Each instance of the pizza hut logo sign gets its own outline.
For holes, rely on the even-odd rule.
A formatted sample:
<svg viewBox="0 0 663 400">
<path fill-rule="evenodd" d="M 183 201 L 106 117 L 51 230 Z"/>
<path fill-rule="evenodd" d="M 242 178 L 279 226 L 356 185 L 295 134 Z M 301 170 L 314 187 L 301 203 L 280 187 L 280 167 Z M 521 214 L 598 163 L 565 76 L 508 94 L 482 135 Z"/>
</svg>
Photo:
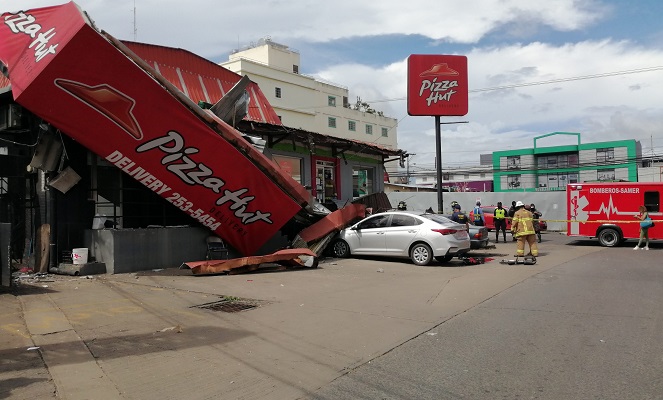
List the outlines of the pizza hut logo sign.
<svg viewBox="0 0 663 400">
<path fill-rule="evenodd" d="M 451 101 L 453 95 L 458 92 L 452 88 L 458 87 L 458 80 L 450 80 L 459 75 L 458 72 L 449 67 L 446 63 L 433 65 L 430 69 L 419 74 L 423 79 L 420 86 L 419 97 L 426 97 L 426 102 L 428 106 L 439 101 Z"/>
<path fill-rule="evenodd" d="M 467 115 L 467 59 L 463 56 L 417 55 L 411 55 L 408 59 L 408 114 L 413 115 L 424 115 L 428 116 L 447 115 Z"/>
<path fill-rule="evenodd" d="M 36 18 L 32 15 L 19 12 L 14 14 L 10 14 L 4 17 L 4 22 L 14 34 L 25 34 L 31 37 L 33 40 L 28 47 L 34 50 L 35 61 L 38 62 L 50 54 L 55 54 L 58 44 L 49 44 L 56 34 L 55 27 L 46 30 L 36 22 Z"/>
</svg>

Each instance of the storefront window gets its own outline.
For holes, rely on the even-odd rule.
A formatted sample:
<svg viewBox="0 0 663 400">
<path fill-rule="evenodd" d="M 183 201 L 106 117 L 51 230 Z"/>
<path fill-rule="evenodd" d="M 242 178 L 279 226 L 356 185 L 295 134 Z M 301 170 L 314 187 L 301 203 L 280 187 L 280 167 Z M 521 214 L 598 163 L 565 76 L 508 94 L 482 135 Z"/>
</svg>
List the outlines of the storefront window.
<svg viewBox="0 0 663 400">
<path fill-rule="evenodd" d="M 335 163 L 330 161 L 324 161 L 318 160 L 316 163 L 316 197 L 322 204 L 337 200 L 336 184 L 337 186 L 336 178 Z"/>
<path fill-rule="evenodd" d="M 274 161 L 279 167 L 283 172 L 289 175 L 295 180 L 301 184 L 303 184 L 301 171 L 302 159 L 300 158 L 278 155 L 274 155 L 273 158 Z"/>
</svg>

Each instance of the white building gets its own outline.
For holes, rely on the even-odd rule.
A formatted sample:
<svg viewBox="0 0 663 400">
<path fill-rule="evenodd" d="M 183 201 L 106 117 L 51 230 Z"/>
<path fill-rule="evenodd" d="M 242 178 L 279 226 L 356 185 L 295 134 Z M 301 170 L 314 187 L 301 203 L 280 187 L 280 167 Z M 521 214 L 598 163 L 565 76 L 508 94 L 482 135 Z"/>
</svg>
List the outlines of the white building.
<svg viewBox="0 0 663 400">
<path fill-rule="evenodd" d="M 367 112 L 349 108 L 357 101 L 348 100 L 348 88 L 308 76 L 300 74 L 300 54 L 295 50 L 266 38 L 253 45 L 234 51 L 229 57 L 229 61 L 219 64 L 240 75 L 248 75 L 251 80 L 257 83 L 280 118 L 284 126 L 306 130 L 340 138 L 357 140 L 397 150 L 397 119 L 386 117 L 376 110 Z"/>
</svg>

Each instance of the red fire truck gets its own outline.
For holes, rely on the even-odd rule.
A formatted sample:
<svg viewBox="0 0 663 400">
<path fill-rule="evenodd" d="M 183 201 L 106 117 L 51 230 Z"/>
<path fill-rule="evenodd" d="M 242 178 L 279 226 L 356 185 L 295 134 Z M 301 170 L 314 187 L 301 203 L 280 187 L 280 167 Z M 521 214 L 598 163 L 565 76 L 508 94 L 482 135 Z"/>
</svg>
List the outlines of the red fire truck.
<svg viewBox="0 0 663 400">
<path fill-rule="evenodd" d="M 657 182 L 646 183 L 638 182 L 603 182 L 601 183 L 586 183 L 568 184 L 567 189 L 567 235 L 584 237 L 597 238 L 602 246 L 613 247 L 628 239 L 638 239 L 640 226 L 638 220 L 633 217 L 639 213 L 638 209 L 640 205 L 644 205 L 647 209 L 651 218 L 655 221 L 655 226 L 649 229 L 649 239 L 663 239 L 663 224 L 660 200 L 663 194 L 663 183 Z"/>
</svg>

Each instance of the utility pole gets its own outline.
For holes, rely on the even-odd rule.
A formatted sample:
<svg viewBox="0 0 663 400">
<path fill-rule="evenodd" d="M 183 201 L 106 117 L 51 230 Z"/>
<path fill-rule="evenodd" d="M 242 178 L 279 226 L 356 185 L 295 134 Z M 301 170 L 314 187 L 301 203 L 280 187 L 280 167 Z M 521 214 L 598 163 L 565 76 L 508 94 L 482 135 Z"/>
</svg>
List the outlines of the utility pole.
<svg viewBox="0 0 663 400">
<path fill-rule="evenodd" d="M 133 17 L 133 37 L 134 41 L 137 41 L 137 31 L 136 12 L 136 4 L 135 0 L 134 0 Z"/>
<path fill-rule="evenodd" d="M 406 184 L 409 184 L 410 182 L 410 161 L 410 157 L 412 156 L 416 156 L 416 153 L 411 153 L 409 154 L 408 154 L 406 170 L 406 177 L 407 181 Z"/>
</svg>

